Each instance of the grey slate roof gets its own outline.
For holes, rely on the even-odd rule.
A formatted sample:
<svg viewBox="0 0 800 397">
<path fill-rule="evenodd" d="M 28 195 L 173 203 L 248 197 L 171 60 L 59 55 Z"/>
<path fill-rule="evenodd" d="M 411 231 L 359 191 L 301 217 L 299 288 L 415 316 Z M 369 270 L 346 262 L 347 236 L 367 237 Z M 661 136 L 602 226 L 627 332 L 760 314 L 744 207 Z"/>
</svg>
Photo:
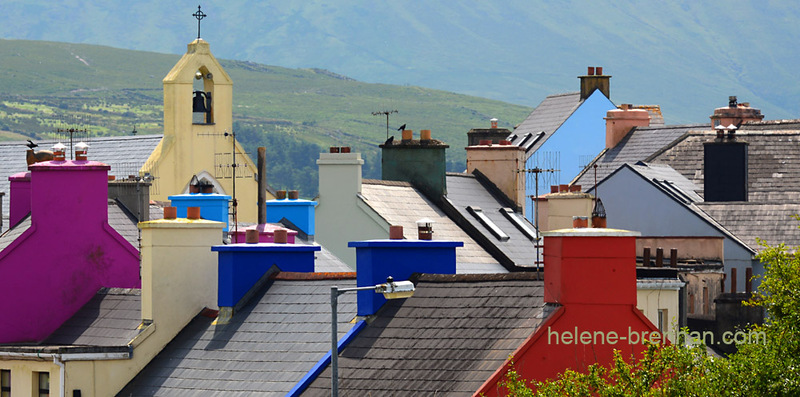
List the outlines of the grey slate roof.
<svg viewBox="0 0 800 397">
<path fill-rule="evenodd" d="M 390 224 L 403 226 L 405 237 L 416 240 L 417 220 L 427 218 L 435 222 L 433 226 L 435 240 L 463 241 L 464 246 L 456 248 L 457 273 L 503 273 L 508 271 L 444 213 L 409 183 L 404 182 L 372 180 L 364 179 L 362 183 L 362 190 L 361 197 L 365 203 Z"/>
<path fill-rule="evenodd" d="M 797 120 L 778 122 L 765 122 L 749 124 L 743 124 L 736 134 L 738 140 L 748 142 L 748 201 L 755 202 L 787 203 L 800 201 L 800 127 Z M 703 131 L 693 131 L 678 142 L 651 156 L 649 161 L 669 165 L 701 188 L 704 184 L 703 167 L 703 143 L 714 140 L 716 134 L 708 127 Z"/>
<path fill-rule="evenodd" d="M 543 320 L 543 281 L 536 281 L 533 273 L 510 273 L 495 275 L 418 275 L 415 294 L 411 298 L 388 301 L 378 312 L 375 319 L 341 352 L 339 360 L 340 394 L 355 396 L 380 395 L 442 395 L 471 396 L 537 328 Z M 330 367 L 327 367 L 302 395 L 306 396 L 330 396 Z"/>
<path fill-rule="evenodd" d="M 136 136 L 98 137 L 88 139 L 89 149 L 88 156 L 90 160 L 101 162 L 111 166 L 110 175 L 114 175 L 120 178 L 133 174 L 138 174 L 138 171 L 161 140 L 162 135 L 142 135 Z M 8 177 L 16 173 L 27 171 L 27 164 L 25 160 L 26 150 L 26 141 L 9 141 L 0 143 L 0 191 L 7 193 L 5 200 L 9 200 L 9 184 Z M 56 142 L 50 141 L 38 141 L 39 149 L 48 149 Z M 3 205 L 3 214 L 8 215 L 8 206 Z"/>
<path fill-rule="evenodd" d="M 474 175 L 447 173 L 446 180 L 448 193 L 445 199 L 457 210 L 458 218 L 457 223 L 466 222 L 476 231 L 481 234 L 485 242 L 492 245 L 508 258 L 510 266 L 535 266 L 536 256 L 536 246 L 535 241 L 527 236 L 501 212 L 504 208 L 509 209 L 508 203 L 503 203 L 497 194 L 502 195 L 496 188 L 485 187 Z M 485 225 L 469 211 L 467 207 L 477 208 L 509 238 L 507 239 L 499 238 Z M 519 213 L 509 214 L 515 218 L 535 233 L 535 227 Z"/>
<path fill-rule="evenodd" d="M 136 219 L 125 210 L 123 206 L 114 200 L 109 200 L 108 205 L 108 224 L 116 231 L 137 250 L 139 249 L 139 244 L 138 240 L 139 236 L 139 231 Z"/>
<path fill-rule="evenodd" d="M 0 251 L 2 251 L 27 230 L 31 227 L 32 222 L 30 214 L 20 221 L 16 227 L 7 230 L 0 235 Z"/>
<path fill-rule="evenodd" d="M 517 136 L 512 140 L 512 144 L 519 146 L 526 144 L 531 141 L 522 142 L 527 134 L 532 134 L 530 139 L 534 139 L 541 131 L 545 134 L 537 140 L 526 152 L 526 156 L 530 157 L 572 114 L 583 102 L 580 98 L 580 92 L 562 94 L 547 96 L 512 133 Z"/>
<path fill-rule="evenodd" d="M 203 396 L 214 395 L 237 396 L 284 396 L 330 349 L 330 323 L 331 319 L 330 286 L 355 287 L 355 279 L 337 280 L 326 279 L 294 280 L 275 279 L 268 283 L 253 300 L 237 313 L 228 325 L 212 325 L 213 319 L 198 315 L 117 395 L 122 396 L 171 396 L 182 395 Z M 338 327 L 341 338 L 354 324 L 349 323 L 356 315 L 355 293 L 339 296 Z"/>
<path fill-rule="evenodd" d="M 138 333 L 137 328 L 141 322 L 141 298 L 139 289 L 103 288 L 74 315 L 45 340 L 42 344 L 46 345 L 101 346 L 126 346 Z"/>
<path fill-rule="evenodd" d="M 674 142 L 691 131 L 707 128 L 707 125 L 685 125 L 650 127 L 636 127 L 613 148 L 604 150 L 577 175 L 571 183 L 581 185 L 584 191 L 588 191 L 594 184 L 595 178 L 594 165 L 597 165 L 597 181 L 601 180 L 625 163 L 635 163 L 646 159 L 669 144 Z"/>
<path fill-rule="evenodd" d="M 800 229 L 798 229 L 798 222 L 791 217 L 800 214 L 800 203 L 788 203 L 780 204 L 741 202 L 734 203 L 700 203 L 696 205 L 711 216 L 755 250 L 761 249 L 756 238 L 764 239 L 770 245 L 785 243 L 789 251 L 796 251 L 796 247 L 800 245 Z"/>
</svg>

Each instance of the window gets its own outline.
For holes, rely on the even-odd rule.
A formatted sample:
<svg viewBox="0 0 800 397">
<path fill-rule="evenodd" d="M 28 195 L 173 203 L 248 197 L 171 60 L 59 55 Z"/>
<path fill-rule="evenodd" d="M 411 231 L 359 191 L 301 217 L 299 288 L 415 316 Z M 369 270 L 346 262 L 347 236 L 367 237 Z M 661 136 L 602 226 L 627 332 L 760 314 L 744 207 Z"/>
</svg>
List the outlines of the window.
<svg viewBox="0 0 800 397">
<path fill-rule="evenodd" d="M 10 397 L 11 393 L 11 370 L 0 370 L 0 397 Z"/>
<path fill-rule="evenodd" d="M 465 209 L 471 214 L 482 224 L 498 239 L 502 241 L 507 241 L 510 237 L 505 233 L 492 221 L 485 215 L 480 207 L 469 206 Z"/>
<path fill-rule="evenodd" d="M 532 228 L 528 226 L 527 221 L 522 219 L 510 208 L 505 207 L 500 209 L 500 212 L 521 232 L 528 238 L 531 240 L 536 240 L 536 234 Z"/>
<path fill-rule="evenodd" d="M 36 372 L 38 379 L 38 397 L 46 397 L 50 395 L 50 376 L 49 372 Z"/>
</svg>

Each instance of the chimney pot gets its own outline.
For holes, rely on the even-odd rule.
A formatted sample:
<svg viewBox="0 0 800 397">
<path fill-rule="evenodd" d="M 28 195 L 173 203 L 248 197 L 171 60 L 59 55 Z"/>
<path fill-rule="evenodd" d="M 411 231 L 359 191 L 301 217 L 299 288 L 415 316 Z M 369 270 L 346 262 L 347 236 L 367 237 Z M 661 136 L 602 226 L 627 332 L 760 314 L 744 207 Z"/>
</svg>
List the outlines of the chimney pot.
<svg viewBox="0 0 800 397">
<path fill-rule="evenodd" d="M 53 160 L 56 161 L 65 161 L 65 152 L 66 148 L 63 144 L 59 142 L 52 147 L 53 154 L 54 156 Z"/>
<path fill-rule="evenodd" d="M 595 74 L 599 76 L 603 75 L 603 67 L 595 67 L 596 74 L 595 72 Z"/>
<path fill-rule="evenodd" d="M 421 130 L 420 133 L 420 140 L 427 141 L 431 140 L 431 130 Z"/>
<path fill-rule="evenodd" d="M 418 228 L 418 240 L 432 240 L 432 236 L 433 232 L 432 226 L 434 222 L 431 219 L 424 218 L 416 221 Z"/>
<path fill-rule="evenodd" d="M 404 239 L 403 228 L 403 226 L 399 225 L 391 225 L 390 228 L 389 234 L 389 238 L 393 240 L 400 240 Z"/>
<path fill-rule="evenodd" d="M 569 187 L 569 191 L 572 192 L 581 192 L 582 186 L 580 185 L 570 185 Z"/>
<path fill-rule="evenodd" d="M 569 191 L 569 185 L 565 184 L 560 184 L 559 187 L 559 192 L 561 193 L 565 193 Z"/>
<path fill-rule="evenodd" d="M 276 198 L 281 200 L 286 199 L 287 193 L 287 191 L 285 190 L 278 190 L 276 193 Z"/>
<path fill-rule="evenodd" d="M 677 267 L 677 257 L 678 251 L 676 248 L 672 248 L 670 251 L 670 267 L 674 267 L 673 268 Z"/>
<path fill-rule="evenodd" d="M 659 246 L 656 250 L 656 261 L 655 266 L 658 267 L 663 267 L 663 248 Z"/>
<path fill-rule="evenodd" d="M 291 200 L 297 200 L 299 197 L 299 191 L 297 190 L 292 190 L 288 191 L 288 198 Z"/>
<path fill-rule="evenodd" d="M 286 244 L 288 239 L 288 231 L 285 229 L 276 229 L 274 232 L 274 243 L 282 244 Z"/>
<path fill-rule="evenodd" d="M 498 119 L 496 118 L 492 118 L 490 121 L 492 130 L 493 129 L 497 129 L 498 127 Z"/>
<path fill-rule="evenodd" d="M 551 185 L 550 188 L 550 193 L 558 193 L 559 191 L 559 185 Z"/>
<path fill-rule="evenodd" d="M 480 140 L 479 143 L 479 145 L 484 146 L 490 146 L 492 145 L 492 141 L 490 140 Z"/>
<path fill-rule="evenodd" d="M 163 208 L 163 210 L 164 216 L 163 214 L 164 219 L 168 219 L 169 220 L 178 218 L 177 217 L 177 208 L 173 206 L 168 206 Z"/>
<path fill-rule="evenodd" d="M 651 248 L 649 247 L 644 247 L 643 250 L 643 265 L 644 267 L 648 267 L 650 266 L 651 252 Z"/>
<path fill-rule="evenodd" d="M 402 133 L 402 140 L 405 141 L 409 141 L 413 139 L 413 130 L 403 130 Z"/>
<path fill-rule="evenodd" d="M 606 217 L 602 216 L 592 216 L 592 228 L 606 228 L 607 226 L 607 221 Z"/>
<path fill-rule="evenodd" d="M 595 74 L 595 68 L 590 66 L 587 69 L 587 75 L 592 76 Z"/>
<path fill-rule="evenodd" d="M 752 291 L 752 285 L 753 271 L 752 267 L 747 267 L 746 269 L 746 273 L 745 292 L 749 295 Z"/>
<path fill-rule="evenodd" d="M 735 268 L 731 268 L 731 283 L 730 292 L 732 293 L 736 293 L 737 289 L 737 269 Z"/>
<path fill-rule="evenodd" d="M 335 147 L 331 146 L 330 148 L 329 146 L 329 152 L 332 153 L 338 153 L 340 152 L 340 148 L 339 147 Z"/>
<path fill-rule="evenodd" d="M 197 220 L 201 219 L 200 212 L 200 207 L 187 207 L 187 217 L 188 219 Z"/>
<path fill-rule="evenodd" d="M 347 146 L 343 147 L 340 147 L 340 153 L 349 153 L 351 152 L 351 148 Z"/>
<path fill-rule="evenodd" d="M 573 228 L 587 228 L 588 226 L 588 217 L 584 216 L 573 216 Z"/>
<path fill-rule="evenodd" d="M 507 146 L 511 145 L 511 141 L 507 140 L 500 140 L 499 143 L 500 145 Z"/>
<path fill-rule="evenodd" d="M 255 244 L 259 242 L 259 231 L 256 229 L 248 229 L 247 228 L 245 237 L 246 239 L 246 243 L 249 244 Z"/>
</svg>

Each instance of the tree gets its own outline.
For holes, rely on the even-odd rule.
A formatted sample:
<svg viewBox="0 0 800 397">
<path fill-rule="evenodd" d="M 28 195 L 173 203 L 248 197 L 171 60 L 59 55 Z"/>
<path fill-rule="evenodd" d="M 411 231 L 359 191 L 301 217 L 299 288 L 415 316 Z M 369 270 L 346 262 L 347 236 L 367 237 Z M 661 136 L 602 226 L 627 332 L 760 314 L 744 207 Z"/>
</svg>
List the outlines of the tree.
<svg viewBox="0 0 800 397">
<path fill-rule="evenodd" d="M 764 249 L 756 256 L 766 266 L 760 287 L 748 304 L 764 307 L 769 315 L 765 324 L 751 327 L 749 334 L 763 334 L 763 338 L 747 340 L 737 345 L 738 351 L 726 358 L 715 358 L 709 355 L 702 345 L 692 346 L 680 343 L 672 345 L 650 345 L 642 357 L 625 359 L 616 351 L 612 365 L 608 368 L 595 364 L 585 372 L 565 371 L 554 381 L 526 383 L 513 369 L 507 373 L 504 385 L 510 396 L 681 396 L 800 396 L 800 248 L 790 253 L 784 245 L 768 246 L 761 242 Z"/>
</svg>

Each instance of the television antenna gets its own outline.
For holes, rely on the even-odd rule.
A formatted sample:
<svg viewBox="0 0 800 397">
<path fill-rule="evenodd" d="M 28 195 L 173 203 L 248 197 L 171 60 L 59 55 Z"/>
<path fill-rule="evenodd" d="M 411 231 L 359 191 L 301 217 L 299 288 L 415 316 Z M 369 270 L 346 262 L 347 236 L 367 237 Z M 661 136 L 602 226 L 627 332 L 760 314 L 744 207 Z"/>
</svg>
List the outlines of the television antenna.
<svg viewBox="0 0 800 397">
<path fill-rule="evenodd" d="M 65 137 L 69 134 L 70 160 L 74 159 L 73 141 L 76 136 L 82 140 L 88 140 L 88 130 L 84 123 L 83 116 L 63 116 L 58 118 L 62 125 L 56 128 L 57 135 Z"/>
<path fill-rule="evenodd" d="M 542 246 L 541 241 L 541 235 L 539 225 L 539 214 L 538 210 L 539 204 L 539 192 L 538 187 L 539 179 L 539 175 L 545 173 L 552 174 L 560 170 L 553 168 L 544 169 L 539 167 L 535 167 L 531 169 L 524 169 L 519 172 L 525 172 L 525 173 L 534 175 L 535 185 L 535 194 L 529 196 L 533 201 L 535 212 L 535 219 L 534 219 L 537 236 L 536 251 L 536 260 L 537 274 L 539 270 L 541 264 L 540 251 Z"/>
<path fill-rule="evenodd" d="M 398 113 L 398 111 L 396 110 L 383 110 L 385 111 L 380 111 L 372 112 L 372 116 L 385 115 L 386 117 L 386 138 L 388 141 L 389 137 L 389 115 L 393 113 Z"/>
</svg>

